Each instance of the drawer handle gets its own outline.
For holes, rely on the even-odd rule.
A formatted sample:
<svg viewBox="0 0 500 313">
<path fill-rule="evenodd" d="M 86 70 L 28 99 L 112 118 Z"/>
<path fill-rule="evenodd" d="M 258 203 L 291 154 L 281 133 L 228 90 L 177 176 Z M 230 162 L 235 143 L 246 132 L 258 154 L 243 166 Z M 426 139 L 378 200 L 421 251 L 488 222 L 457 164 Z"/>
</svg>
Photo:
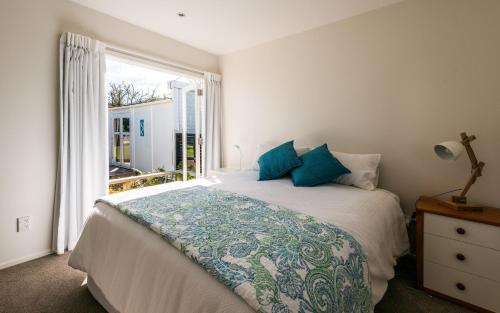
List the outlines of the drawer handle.
<svg viewBox="0 0 500 313">
<path fill-rule="evenodd" d="M 464 291 L 466 289 L 465 285 L 464 285 L 461 283 L 457 283 L 456 286 L 456 288 L 462 291 Z"/>
<path fill-rule="evenodd" d="M 464 235 L 466 232 L 464 228 L 458 227 L 456 230 L 457 233 L 461 235 Z"/>
<path fill-rule="evenodd" d="M 465 261 L 465 256 L 463 254 L 459 253 L 457 255 L 456 253 L 456 258 L 460 261 Z"/>
</svg>

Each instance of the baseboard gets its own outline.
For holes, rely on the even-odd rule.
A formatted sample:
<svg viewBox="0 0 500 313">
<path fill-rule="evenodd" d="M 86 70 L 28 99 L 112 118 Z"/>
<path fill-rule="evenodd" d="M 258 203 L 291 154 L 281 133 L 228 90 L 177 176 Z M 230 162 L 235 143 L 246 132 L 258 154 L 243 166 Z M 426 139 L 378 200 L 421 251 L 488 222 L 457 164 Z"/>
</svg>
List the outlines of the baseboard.
<svg viewBox="0 0 500 313">
<path fill-rule="evenodd" d="M 49 249 L 48 249 L 26 256 L 12 260 L 7 261 L 2 263 L 0 263 L 0 270 L 19 264 L 36 259 L 42 257 L 46 256 L 53 253 L 53 251 Z"/>
</svg>

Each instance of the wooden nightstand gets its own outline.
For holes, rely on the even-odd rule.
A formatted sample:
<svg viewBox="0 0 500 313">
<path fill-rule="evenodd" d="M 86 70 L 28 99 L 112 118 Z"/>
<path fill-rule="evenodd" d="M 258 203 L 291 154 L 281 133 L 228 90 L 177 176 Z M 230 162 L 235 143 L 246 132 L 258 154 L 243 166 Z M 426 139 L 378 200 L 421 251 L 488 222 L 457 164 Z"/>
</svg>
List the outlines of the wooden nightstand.
<svg viewBox="0 0 500 313">
<path fill-rule="evenodd" d="M 456 302 L 466 307 L 482 312 L 500 312 L 500 209 L 486 208 L 482 212 L 460 211 L 444 206 L 434 199 L 428 198 L 421 198 L 416 202 L 417 222 L 416 244 L 417 248 L 417 286 L 430 294 L 442 297 L 448 300 Z"/>
</svg>

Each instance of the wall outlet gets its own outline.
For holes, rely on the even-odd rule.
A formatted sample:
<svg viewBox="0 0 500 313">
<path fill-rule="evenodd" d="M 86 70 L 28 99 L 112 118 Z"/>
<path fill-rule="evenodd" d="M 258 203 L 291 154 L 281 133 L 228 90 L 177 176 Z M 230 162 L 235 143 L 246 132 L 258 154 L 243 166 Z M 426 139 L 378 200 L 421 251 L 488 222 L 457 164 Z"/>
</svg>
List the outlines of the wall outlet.
<svg viewBox="0 0 500 313">
<path fill-rule="evenodd" d="M 17 218 L 17 232 L 24 232 L 29 230 L 31 225 L 30 220 L 30 216 L 23 216 L 25 217 L 21 217 Z"/>
</svg>

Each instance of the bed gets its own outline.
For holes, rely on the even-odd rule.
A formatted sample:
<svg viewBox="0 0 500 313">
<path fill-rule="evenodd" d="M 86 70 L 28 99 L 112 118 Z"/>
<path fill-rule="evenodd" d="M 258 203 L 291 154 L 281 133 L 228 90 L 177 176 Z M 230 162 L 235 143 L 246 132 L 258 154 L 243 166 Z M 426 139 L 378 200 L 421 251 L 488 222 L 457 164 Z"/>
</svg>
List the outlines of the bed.
<svg viewBox="0 0 500 313">
<path fill-rule="evenodd" d="M 247 196 L 270 203 L 332 223 L 352 235 L 361 246 L 368 263 L 372 303 L 379 303 L 387 288 L 387 281 L 393 278 L 396 259 L 409 249 L 404 217 L 396 195 L 383 189 L 369 191 L 345 185 L 331 184 L 309 188 L 295 188 L 289 178 L 257 182 L 258 171 L 243 171 L 231 173 L 218 173 L 207 178 L 147 187 L 105 197 L 103 202 L 98 202 L 88 219 L 78 243 L 69 259 L 69 265 L 87 273 L 88 288 L 96 299 L 110 312 L 179 312 L 256 312 L 251 306 L 195 263 L 190 260 L 177 249 L 154 232 L 134 221 L 106 202 L 120 202 L 198 186 L 203 186 Z"/>
</svg>

